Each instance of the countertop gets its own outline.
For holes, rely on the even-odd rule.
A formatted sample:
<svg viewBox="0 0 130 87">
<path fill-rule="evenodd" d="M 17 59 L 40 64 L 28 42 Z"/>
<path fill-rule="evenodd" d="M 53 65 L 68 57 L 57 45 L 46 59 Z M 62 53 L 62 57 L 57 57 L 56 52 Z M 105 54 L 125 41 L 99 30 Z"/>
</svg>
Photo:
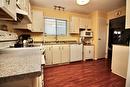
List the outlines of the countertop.
<svg viewBox="0 0 130 87">
<path fill-rule="evenodd" d="M 123 46 L 130 47 L 127 45 L 117 44 L 113 44 L 113 46 Z"/>
<path fill-rule="evenodd" d="M 30 47 L 32 48 L 10 48 L 2 50 L 0 50 L 0 83 L 8 81 L 11 81 L 17 79 L 21 78 L 20 79 L 28 77 L 32 77 L 30 78 L 40 76 L 41 72 L 41 60 L 42 56 L 41 53 L 40 48 L 34 47 Z"/>
</svg>

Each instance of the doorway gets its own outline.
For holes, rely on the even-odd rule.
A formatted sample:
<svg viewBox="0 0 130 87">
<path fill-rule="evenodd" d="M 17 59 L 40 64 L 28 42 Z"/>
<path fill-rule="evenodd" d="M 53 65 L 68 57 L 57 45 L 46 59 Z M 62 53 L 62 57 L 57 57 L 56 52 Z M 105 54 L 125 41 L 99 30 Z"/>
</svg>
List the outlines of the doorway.
<svg viewBox="0 0 130 87">
<path fill-rule="evenodd" d="M 109 20 L 109 33 L 108 46 L 108 62 L 111 70 L 112 58 L 112 45 L 115 44 L 119 44 L 119 41 L 121 37 L 122 32 L 125 30 L 125 16 L 121 16 L 123 17 L 119 17 L 114 19 Z"/>
</svg>

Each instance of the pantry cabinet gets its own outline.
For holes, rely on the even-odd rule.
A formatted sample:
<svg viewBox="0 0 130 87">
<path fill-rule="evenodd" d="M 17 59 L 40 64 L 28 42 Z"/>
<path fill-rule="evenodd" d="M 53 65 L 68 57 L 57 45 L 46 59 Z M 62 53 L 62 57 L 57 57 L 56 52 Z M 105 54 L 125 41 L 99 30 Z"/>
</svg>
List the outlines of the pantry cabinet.
<svg viewBox="0 0 130 87">
<path fill-rule="evenodd" d="M 79 23 L 79 17 L 73 16 L 71 19 L 70 24 L 71 28 L 70 26 L 70 33 L 79 34 L 79 25 L 80 21 Z"/>
<path fill-rule="evenodd" d="M 126 0 L 126 29 L 130 29 L 130 0 Z"/>
<path fill-rule="evenodd" d="M 52 51 L 53 53 L 52 49 L 53 51 L 53 46 L 51 45 L 46 45 L 45 48 L 46 49 L 45 54 L 46 58 L 45 56 L 46 64 L 47 65 L 52 65 L 53 63 L 53 58 Z"/>
<path fill-rule="evenodd" d="M 16 9 L 15 11 L 16 7 L 16 0 L 1 0 L 0 3 L 0 19 L 3 20 L 17 20 L 16 15 Z"/>
<path fill-rule="evenodd" d="M 84 54 L 83 52 L 84 56 L 84 60 L 89 59 L 94 59 L 94 46 L 84 46 Z"/>
<path fill-rule="evenodd" d="M 43 11 L 39 10 L 32 10 L 32 22 L 33 20 L 32 25 L 32 32 L 43 32 L 44 30 L 44 22 Z"/>
</svg>

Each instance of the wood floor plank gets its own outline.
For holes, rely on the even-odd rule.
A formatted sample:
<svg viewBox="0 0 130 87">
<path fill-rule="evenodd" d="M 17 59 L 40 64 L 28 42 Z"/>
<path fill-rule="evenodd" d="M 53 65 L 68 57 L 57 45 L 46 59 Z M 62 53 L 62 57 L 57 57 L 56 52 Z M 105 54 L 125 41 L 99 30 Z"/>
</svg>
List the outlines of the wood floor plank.
<svg viewBox="0 0 130 87">
<path fill-rule="evenodd" d="M 66 65 L 62 66 L 53 67 L 47 68 L 45 70 L 45 87 L 125 87 L 125 79 L 110 72 L 109 66 L 106 59 L 102 59 L 102 60 L 93 61 L 79 62 Z"/>
</svg>

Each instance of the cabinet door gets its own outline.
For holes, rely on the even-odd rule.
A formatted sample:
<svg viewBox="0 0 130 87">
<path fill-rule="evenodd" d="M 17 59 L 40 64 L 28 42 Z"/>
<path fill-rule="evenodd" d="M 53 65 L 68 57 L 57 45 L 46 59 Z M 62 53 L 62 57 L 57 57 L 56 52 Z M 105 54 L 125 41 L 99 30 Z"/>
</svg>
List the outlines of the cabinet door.
<svg viewBox="0 0 130 87">
<path fill-rule="evenodd" d="M 87 19 L 83 18 L 80 18 L 80 28 L 86 29 L 87 27 Z"/>
<path fill-rule="evenodd" d="M 130 28 L 130 0 L 126 0 L 126 29 Z"/>
<path fill-rule="evenodd" d="M 32 22 L 33 20 L 32 25 L 32 32 L 43 32 L 44 28 L 44 24 L 43 11 L 37 10 L 33 10 L 32 13 Z"/>
<path fill-rule="evenodd" d="M 86 20 L 87 22 L 86 21 L 87 25 L 86 23 L 87 29 L 92 29 L 92 25 L 91 21 L 92 23 L 91 19 L 88 19 Z"/>
<path fill-rule="evenodd" d="M 70 29 L 70 33 L 77 33 L 78 35 L 79 31 L 79 18 L 77 17 L 72 17 L 71 19 L 71 23 L 70 27 L 71 25 Z"/>
<path fill-rule="evenodd" d="M 93 59 L 94 57 L 94 46 L 84 46 L 84 59 Z"/>
<path fill-rule="evenodd" d="M 3 0 L 0 2 L 0 8 L 5 11 L 4 12 L 6 12 L 9 16 L 7 16 L 6 14 L 5 15 L 3 14 L 2 15 L 0 14 L 0 18 L 5 20 L 7 19 L 8 20 L 8 19 L 10 20 L 10 19 L 12 19 L 12 18 L 15 20 L 16 20 L 17 18 L 16 18 L 16 10 L 15 10 L 16 9 L 16 0 Z M 2 15 L 4 15 L 4 16 L 2 16 Z M 2 17 L 1 16 L 2 16 Z M 3 17 L 3 18 L 2 18 Z"/>
<path fill-rule="evenodd" d="M 61 63 L 61 49 L 60 45 L 53 45 L 53 64 L 57 64 Z"/>
<path fill-rule="evenodd" d="M 61 48 L 61 56 L 62 60 L 61 58 L 62 63 L 66 63 L 69 62 L 70 57 L 69 54 L 70 54 L 69 45 L 62 45 Z"/>
<path fill-rule="evenodd" d="M 46 51 L 45 49 L 46 62 L 46 65 L 52 65 L 53 63 L 53 62 L 52 49 L 53 49 L 52 46 L 48 45 L 45 46 Z"/>
</svg>

